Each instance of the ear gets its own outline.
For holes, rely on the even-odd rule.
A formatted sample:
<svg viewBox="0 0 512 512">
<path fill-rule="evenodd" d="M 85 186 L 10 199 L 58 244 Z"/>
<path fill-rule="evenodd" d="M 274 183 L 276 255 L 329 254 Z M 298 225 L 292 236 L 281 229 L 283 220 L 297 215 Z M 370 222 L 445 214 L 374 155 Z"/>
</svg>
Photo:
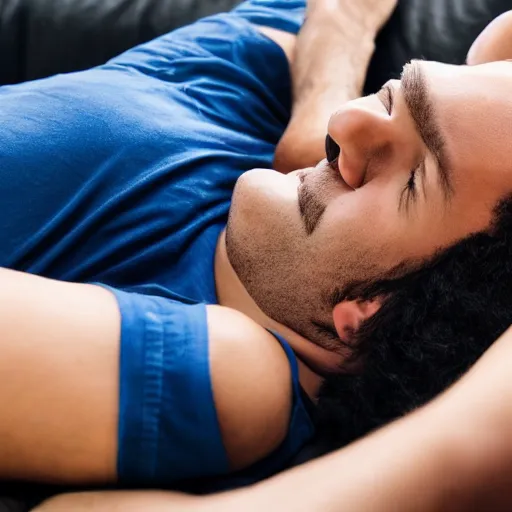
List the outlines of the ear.
<svg viewBox="0 0 512 512">
<path fill-rule="evenodd" d="M 335 328 L 341 340 L 345 341 L 349 341 L 353 333 L 357 331 L 362 323 L 376 313 L 379 309 L 381 305 L 381 301 L 377 298 L 370 301 L 344 301 L 336 305 L 333 311 L 333 319 Z"/>
<path fill-rule="evenodd" d="M 477 65 L 496 61 L 512 59 L 512 11 L 508 11 L 507 13 L 503 14 L 490 23 L 478 37 L 473 44 L 467 56 L 467 65 Z"/>
</svg>

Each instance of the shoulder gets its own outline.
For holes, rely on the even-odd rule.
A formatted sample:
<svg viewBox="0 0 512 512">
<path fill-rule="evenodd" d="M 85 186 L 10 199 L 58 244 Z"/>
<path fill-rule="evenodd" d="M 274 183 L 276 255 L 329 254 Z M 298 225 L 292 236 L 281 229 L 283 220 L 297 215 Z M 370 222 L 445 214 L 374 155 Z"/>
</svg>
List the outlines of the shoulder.
<svg viewBox="0 0 512 512">
<path fill-rule="evenodd" d="M 263 458 L 277 448 L 287 435 L 292 403 L 291 369 L 287 356 L 276 338 L 263 328 L 244 315 L 234 310 L 218 306 L 207 306 L 207 316 L 210 344 L 210 366 L 213 394 L 223 441 L 232 469 L 241 469 Z"/>
</svg>

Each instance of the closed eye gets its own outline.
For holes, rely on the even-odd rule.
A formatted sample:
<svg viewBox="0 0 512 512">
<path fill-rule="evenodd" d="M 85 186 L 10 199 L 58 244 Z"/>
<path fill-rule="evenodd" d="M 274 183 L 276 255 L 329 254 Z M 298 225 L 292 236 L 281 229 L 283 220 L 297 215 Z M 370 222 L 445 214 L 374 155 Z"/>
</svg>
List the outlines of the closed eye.
<svg viewBox="0 0 512 512">
<path fill-rule="evenodd" d="M 394 91 L 390 84 L 385 84 L 382 88 L 376 95 L 383 104 L 387 111 L 390 116 L 393 112 L 394 100 Z"/>
<path fill-rule="evenodd" d="M 417 182 L 419 177 L 421 177 L 424 185 L 425 174 L 426 172 L 426 167 L 425 160 L 423 160 L 414 168 L 410 172 L 408 180 L 405 186 L 402 190 L 400 197 L 399 204 L 399 211 L 405 207 L 405 210 L 408 210 L 410 205 L 417 199 L 418 193 L 418 186 Z"/>
</svg>

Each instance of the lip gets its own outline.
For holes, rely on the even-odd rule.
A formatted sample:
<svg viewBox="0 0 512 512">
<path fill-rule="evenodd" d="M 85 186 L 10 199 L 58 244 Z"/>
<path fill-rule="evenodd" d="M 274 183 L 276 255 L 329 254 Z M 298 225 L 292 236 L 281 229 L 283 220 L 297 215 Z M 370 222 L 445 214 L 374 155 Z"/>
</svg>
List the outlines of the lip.
<svg viewBox="0 0 512 512">
<path fill-rule="evenodd" d="M 326 161 L 326 165 L 328 170 L 335 179 L 336 182 L 343 186 L 343 188 L 348 190 L 349 191 L 355 191 L 355 189 L 350 186 L 345 180 L 341 171 L 338 169 L 337 162 L 331 163 L 333 162 L 330 163 Z"/>
<path fill-rule="evenodd" d="M 321 161 L 314 167 L 307 169 L 296 171 L 293 173 L 298 181 L 298 190 L 300 195 L 303 187 L 309 176 L 317 173 L 321 173 L 325 175 L 330 175 L 331 179 L 331 184 L 342 190 L 344 192 L 354 191 L 354 189 L 347 184 L 343 177 L 341 172 L 334 166 L 325 159 Z"/>
<path fill-rule="evenodd" d="M 328 164 L 326 159 L 324 159 L 319 162 L 316 166 L 305 169 L 298 171 L 297 172 L 297 177 L 299 178 L 300 184 L 304 183 L 304 182 L 309 175 L 317 172 Z"/>
</svg>

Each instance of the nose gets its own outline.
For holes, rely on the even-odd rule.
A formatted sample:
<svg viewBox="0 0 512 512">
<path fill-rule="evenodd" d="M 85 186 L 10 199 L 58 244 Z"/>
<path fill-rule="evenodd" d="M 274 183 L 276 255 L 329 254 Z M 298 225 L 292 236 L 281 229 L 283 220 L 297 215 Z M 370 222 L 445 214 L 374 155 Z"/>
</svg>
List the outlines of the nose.
<svg viewBox="0 0 512 512">
<path fill-rule="evenodd" d="M 396 130 L 393 125 L 392 119 L 378 98 L 374 96 L 351 101 L 345 105 L 331 116 L 328 127 L 328 136 L 326 144 L 326 149 L 328 160 L 332 161 L 337 159 L 339 169 L 345 182 L 354 189 L 359 188 L 365 181 L 365 176 L 371 160 L 395 142 Z"/>
</svg>

